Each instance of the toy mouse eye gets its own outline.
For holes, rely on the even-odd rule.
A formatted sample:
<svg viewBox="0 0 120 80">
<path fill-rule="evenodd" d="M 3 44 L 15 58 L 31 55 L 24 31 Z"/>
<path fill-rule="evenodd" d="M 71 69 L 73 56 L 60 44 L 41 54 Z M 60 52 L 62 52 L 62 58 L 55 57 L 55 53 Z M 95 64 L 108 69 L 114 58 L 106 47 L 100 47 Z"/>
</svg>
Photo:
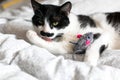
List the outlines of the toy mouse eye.
<svg viewBox="0 0 120 80">
<path fill-rule="evenodd" d="M 53 22 L 52 24 L 53 26 L 57 26 L 58 24 L 58 22 Z"/>
<path fill-rule="evenodd" d="M 88 41 L 90 38 L 90 36 L 87 36 Z"/>
</svg>

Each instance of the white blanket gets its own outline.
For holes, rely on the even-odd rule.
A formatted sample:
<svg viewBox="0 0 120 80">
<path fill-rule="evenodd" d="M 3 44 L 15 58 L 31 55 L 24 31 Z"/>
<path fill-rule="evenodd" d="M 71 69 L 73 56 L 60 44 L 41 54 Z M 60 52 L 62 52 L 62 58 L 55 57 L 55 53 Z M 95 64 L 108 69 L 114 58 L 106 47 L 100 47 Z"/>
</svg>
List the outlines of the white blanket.
<svg viewBox="0 0 120 80">
<path fill-rule="evenodd" d="M 45 49 L 41 48 L 29 43 L 25 35 L 26 31 L 29 29 L 33 29 L 32 24 L 30 21 L 26 21 L 22 19 L 24 19 L 28 20 L 32 17 L 33 13 L 30 7 L 22 7 L 22 9 L 18 10 L 6 11 L 0 14 L 0 17 L 14 18 L 19 17 L 19 19 L 8 21 L 7 19 L 3 18 L 2 19 L 0 18 L 0 49 L 0 72 L 1 70 L 0 76 L 0 80 L 47 80 L 120 80 L 120 56 L 120 52 L 119 50 L 115 51 L 114 50 L 110 51 L 107 51 L 103 53 L 98 62 L 98 66 L 94 67 L 92 67 L 81 61 L 74 61 L 71 59 L 71 55 L 64 55 L 66 56 L 65 58 L 62 56 L 56 56 L 52 54 Z M 106 6 L 108 7 L 102 7 L 104 8 L 106 12 L 113 11 L 115 8 L 115 11 L 118 10 L 120 9 L 120 5 L 119 5 L 119 9 L 117 4 L 119 4 L 117 1 L 115 2 L 114 0 L 109 0 L 108 3 L 112 1 L 114 1 L 116 5 L 110 6 L 107 3 Z M 86 0 L 82 1 L 82 0 L 80 4 L 82 4 L 81 8 L 82 8 L 86 7 L 86 4 L 84 1 L 89 3 L 89 4 L 93 4 L 92 3 L 90 0 Z M 92 11 L 89 13 L 97 12 L 97 6 L 95 7 L 94 9 L 93 7 L 93 12 Z M 86 13 L 90 11 L 89 5 L 88 6 L 88 10 L 86 9 Z M 104 4 L 103 0 L 101 0 L 101 2 L 99 5 L 103 6 L 102 1 Z M 99 6 L 98 8 L 99 9 L 98 12 L 104 12 L 102 10 L 101 11 Z M 100 2 L 96 0 L 96 3 L 97 4 L 99 3 Z M 12 15 L 14 13 L 17 15 Z M 66 57 L 70 59 L 65 59 Z M 29 14 L 29 16 L 26 15 Z"/>
</svg>

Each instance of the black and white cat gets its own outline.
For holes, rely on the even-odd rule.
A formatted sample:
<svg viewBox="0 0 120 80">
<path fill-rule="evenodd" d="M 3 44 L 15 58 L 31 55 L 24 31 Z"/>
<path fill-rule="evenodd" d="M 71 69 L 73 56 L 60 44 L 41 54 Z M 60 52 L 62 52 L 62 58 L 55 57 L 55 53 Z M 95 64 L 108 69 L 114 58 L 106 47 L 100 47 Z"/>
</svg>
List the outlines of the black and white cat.
<svg viewBox="0 0 120 80">
<path fill-rule="evenodd" d="M 120 41 L 119 33 L 118 35 L 120 24 L 119 26 L 120 20 L 120 13 L 117 12 L 113 13 L 96 14 L 88 16 L 84 15 L 76 15 L 70 12 L 72 7 L 72 6 L 71 2 L 67 2 L 60 6 L 53 5 L 41 4 L 35 1 L 36 0 L 31 0 L 32 6 L 34 11 L 34 15 L 32 19 L 33 24 L 35 28 L 35 31 L 31 30 L 29 30 L 26 34 L 27 38 L 31 41 L 30 42 L 38 46 L 45 48 L 54 54 L 61 54 L 72 53 L 73 51 L 73 45 L 68 41 L 77 41 L 76 35 L 80 33 L 80 34 L 84 34 L 88 32 L 99 33 L 100 33 L 101 36 L 86 50 L 84 61 L 94 66 L 95 65 L 97 64 L 97 60 L 99 59 L 100 54 L 105 47 L 108 47 L 105 49 L 120 49 L 120 44 L 119 39 Z"/>
</svg>

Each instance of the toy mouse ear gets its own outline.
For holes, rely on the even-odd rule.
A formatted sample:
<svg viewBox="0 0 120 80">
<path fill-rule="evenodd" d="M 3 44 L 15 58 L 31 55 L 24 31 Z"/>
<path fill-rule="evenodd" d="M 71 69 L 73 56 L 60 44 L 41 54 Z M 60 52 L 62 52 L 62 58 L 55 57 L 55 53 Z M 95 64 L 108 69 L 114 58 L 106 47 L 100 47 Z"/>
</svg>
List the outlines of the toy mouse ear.
<svg viewBox="0 0 120 80">
<path fill-rule="evenodd" d="M 79 34 L 78 33 L 77 38 L 81 38 L 82 36 L 83 35 Z"/>
<path fill-rule="evenodd" d="M 95 35 L 94 33 L 94 39 L 98 39 L 101 35 L 100 33 L 96 33 Z"/>
</svg>

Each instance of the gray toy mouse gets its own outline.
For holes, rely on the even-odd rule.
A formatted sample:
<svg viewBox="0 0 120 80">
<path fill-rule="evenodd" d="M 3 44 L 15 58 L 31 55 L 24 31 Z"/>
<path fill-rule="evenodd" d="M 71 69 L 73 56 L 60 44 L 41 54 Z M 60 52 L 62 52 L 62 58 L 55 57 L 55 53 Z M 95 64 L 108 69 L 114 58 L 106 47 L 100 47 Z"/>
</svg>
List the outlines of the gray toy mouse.
<svg viewBox="0 0 120 80">
<path fill-rule="evenodd" d="M 73 55 L 76 54 L 84 54 L 87 48 L 93 43 L 95 39 L 96 39 L 101 35 L 99 33 L 95 34 L 92 33 L 92 32 L 88 32 L 90 33 L 87 33 L 83 35 L 77 35 L 77 38 L 79 38 L 77 42 L 71 42 L 71 41 L 69 42 L 75 45 L 73 49 L 74 52 Z M 73 58 L 74 58 L 74 57 L 73 56 Z"/>
</svg>

